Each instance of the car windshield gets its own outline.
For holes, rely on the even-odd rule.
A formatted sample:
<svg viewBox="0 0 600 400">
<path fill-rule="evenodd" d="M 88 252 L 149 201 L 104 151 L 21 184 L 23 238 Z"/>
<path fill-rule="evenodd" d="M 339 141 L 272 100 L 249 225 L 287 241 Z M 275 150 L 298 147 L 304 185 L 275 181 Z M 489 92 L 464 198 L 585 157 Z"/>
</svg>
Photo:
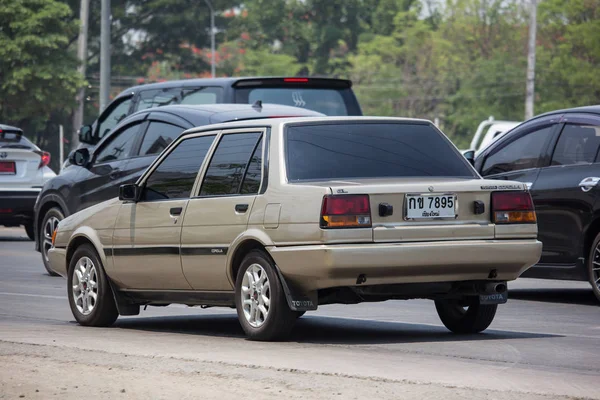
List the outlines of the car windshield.
<svg viewBox="0 0 600 400">
<path fill-rule="evenodd" d="M 335 116 L 357 115 L 358 114 L 350 93 L 349 89 L 319 88 L 300 88 L 290 87 L 286 88 L 268 87 L 261 87 L 257 88 L 245 88 L 236 90 L 236 98 L 238 103 L 245 102 L 249 104 L 253 104 L 258 101 L 304 108 L 322 113 L 326 115 Z"/>
<path fill-rule="evenodd" d="M 393 177 L 421 177 L 428 176 L 472 178 L 476 176 L 474 172 L 447 139 L 438 131 L 428 124 L 412 123 L 350 123 L 346 124 L 330 124 L 291 126 L 286 130 L 287 170 L 289 181 L 360 178 Z"/>
<path fill-rule="evenodd" d="M 0 148 L 28 149 L 34 150 L 36 146 L 32 143 L 25 137 L 19 132 L 4 131 L 0 136 Z"/>
</svg>

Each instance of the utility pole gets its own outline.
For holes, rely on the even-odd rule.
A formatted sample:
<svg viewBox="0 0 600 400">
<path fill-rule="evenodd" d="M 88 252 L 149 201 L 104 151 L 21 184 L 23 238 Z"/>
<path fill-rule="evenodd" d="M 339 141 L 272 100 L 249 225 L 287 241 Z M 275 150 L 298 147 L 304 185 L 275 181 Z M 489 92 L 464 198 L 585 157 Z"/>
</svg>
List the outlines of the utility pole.
<svg viewBox="0 0 600 400">
<path fill-rule="evenodd" d="M 78 57 L 79 63 L 78 71 L 84 79 L 86 75 L 87 53 L 88 28 L 89 12 L 89 0 L 81 0 L 80 7 L 80 30 L 78 40 Z M 85 87 L 80 87 L 76 96 L 77 108 L 74 113 L 72 123 L 71 148 L 76 148 L 79 142 L 77 131 L 83 124 L 83 120 L 85 100 Z"/>
<path fill-rule="evenodd" d="M 109 102 L 111 67 L 110 52 L 111 7 L 110 0 L 101 0 L 101 41 L 100 64 L 100 114 L 105 108 Z"/>
<path fill-rule="evenodd" d="M 534 114 L 535 84 L 535 72 L 536 50 L 537 15 L 537 0 L 530 0 L 531 2 L 528 49 L 526 88 L 525 113 L 525 120 L 532 118 Z"/>
<path fill-rule="evenodd" d="M 211 74 L 212 78 L 215 78 L 215 57 L 216 59 L 215 50 L 215 37 L 214 14 L 214 10 L 213 8 L 210 0 L 205 0 L 206 3 L 209 8 L 210 12 L 211 28 L 210 27 L 211 43 Z"/>
</svg>

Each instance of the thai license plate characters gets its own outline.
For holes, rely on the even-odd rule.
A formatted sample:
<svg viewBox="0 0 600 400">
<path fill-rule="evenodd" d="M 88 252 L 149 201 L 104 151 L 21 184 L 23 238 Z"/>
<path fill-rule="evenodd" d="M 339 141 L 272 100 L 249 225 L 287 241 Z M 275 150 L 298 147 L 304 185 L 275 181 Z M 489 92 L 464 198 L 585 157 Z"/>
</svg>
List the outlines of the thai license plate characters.
<svg viewBox="0 0 600 400">
<path fill-rule="evenodd" d="M 406 195 L 405 202 L 405 219 L 419 219 L 456 218 L 456 195 L 451 193 L 452 194 L 430 195 L 426 194 L 420 195 Z"/>
</svg>

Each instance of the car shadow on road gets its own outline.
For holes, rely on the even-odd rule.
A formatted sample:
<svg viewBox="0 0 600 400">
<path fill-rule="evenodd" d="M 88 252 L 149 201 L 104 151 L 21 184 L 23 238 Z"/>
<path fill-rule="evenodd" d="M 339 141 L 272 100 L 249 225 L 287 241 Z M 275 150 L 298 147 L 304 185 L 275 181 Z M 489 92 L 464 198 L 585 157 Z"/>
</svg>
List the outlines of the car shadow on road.
<svg viewBox="0 0 600 400">
<path fill-rule="evenodd" d="M 419 324 L 396 322 L 360 320 L 343 318 L 315 316 L 306 315 L 297 321 L 289 341 L 304 343 L 350 345 L 403 343 L 444 342 L 455 342 L 518 339 L 533 339 L 559 337 L 559 335 L 506 331 L 490 329 L 481 334 L 467 335 L 454 335 L 443 327 Z M 193 335 L 246 338 L 235 315 L 227 315 L 211 315 L 139 318 L 120 319 L 114 326 L 124 329 L 187 334 Z"/>
<path fill-rule="evenodd" d="M 509 290 L 509 299 L 513 299 L 552 303 L 575 304 L 596 306 L 600 305 L 600 303 L 596 298 L 591 287 L 589 289 L 581 288 L 555 288 L 533 289 L 513 289 Z"/>
<path fill-rule="evenodd" d="M 10 235 L 12 236 L 4 235 L 0 235 L 0 242 L 34 242 L 25 235 L 23 236 Z"/>
</svg>

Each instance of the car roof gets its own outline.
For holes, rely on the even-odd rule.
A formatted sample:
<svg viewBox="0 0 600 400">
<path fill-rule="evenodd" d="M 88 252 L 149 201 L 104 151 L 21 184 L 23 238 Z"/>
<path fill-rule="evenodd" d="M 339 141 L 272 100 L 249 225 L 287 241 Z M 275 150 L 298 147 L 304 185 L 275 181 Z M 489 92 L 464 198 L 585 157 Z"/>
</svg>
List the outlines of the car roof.
<svg viewBox="0 0 600 400">
<path fill-rule="evenodd" d="M 340 124 L 349 123 L 385 123 L 408 124 L 421 124 L 434 125 L 431 121 L 423 119 L 391 117 L 376 117 L 354 116 L 325 116 L 321 117 L 291 117 L 271 119 L 256 119 L 244 121 L 236 121 L 214 124 L 206 126 L 198 127 L 187 130 L 182 135 L 197 133 L 205 131 L 212 131 L 222 129 L 229 129 L 245 127 L 259 127 L 270 126 L 276 128 L 290 124 L 313 124 L 336 123 Z"/>
<path fill-rule="evenodd" d="M 0 130 L 5 131 L 18 131 L 22 133 L 23 133 L 22 129 L 18 128 L 19 127 L 9 126 L 11 125 L 0 124 Z"/>
<path fill-rule="evenodd" d="M 596 114 L 600 115 L 600 105 L 592 105 L 588 106 L 585 106 L 566 109 L 555 110 L 535 116 L 533 119 L 539 118 L 547 116 L 552 115 L 567 113 L 585 113 Z"/>
<path fill-rule="evenodd" d="M 237 120 L 241 119 L 243 120 L 285 116 L 298 116 L 317 117 L 324 116 L 324 114 L 311 110 L 297 107 L 276 104 L 264 103 L 259 105 L 243 104 L 235 104 L 221 103 L 219 104 L 191 105 L 172 105 L 146 109 L 137 112 L 126 118 L 131 118 L 137 115 L 145 113 L 166 113 L 178 116 L 188 121 L 194 126 L 202 126 L 206 125 L 206 120 L 209 119 L 211 124 Z"/>
<path fill-rule="evenodd" d="M 346 79 L 317 77 L 305 77 L 299 78 L 295 77 L 275 76 L 258 76 L 254 77 L 232 77 L 210 78 L 204 78 L 177 80 L 173 80 L 162 82 L 144 84 L 130 87 L 122 91 L 116 98 L 135 93 L 141 90 L 163 89 L 167 88 L 178 87 L 214 86 L 232 86 L 237 83 L 245 81 L 250 81 L 271 80 L 296 78 L 299 79 L 308 79 L 309 82 L 303 83 L 310 85 L 310 82 L 323 84 L 329 82 L 345 86 L 349 88 L 352 86 L 352 82 Z"/>
</svg>

